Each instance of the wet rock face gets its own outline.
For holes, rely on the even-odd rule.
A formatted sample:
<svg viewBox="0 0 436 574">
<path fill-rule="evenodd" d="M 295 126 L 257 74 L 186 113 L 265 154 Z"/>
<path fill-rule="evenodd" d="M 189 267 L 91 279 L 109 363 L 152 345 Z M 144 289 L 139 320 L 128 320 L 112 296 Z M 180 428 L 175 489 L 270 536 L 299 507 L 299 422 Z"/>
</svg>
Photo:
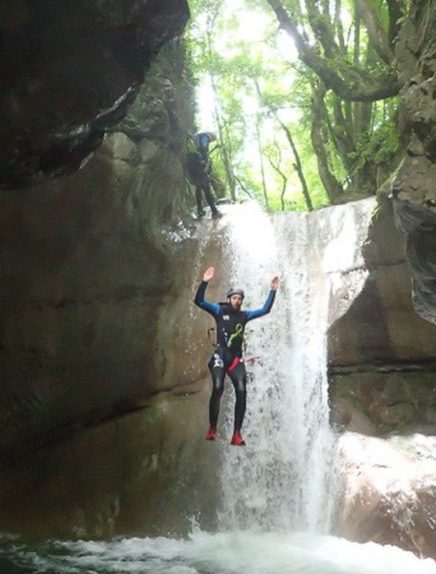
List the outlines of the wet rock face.
<svg viewBox="0 0 436 574">
<path fill-rule="evenodd" d="M 0 242 L 2 246 L 0 261 L 0 370 L 2 374 L 0 393 L 0 467 L 80 428 L 135 408 L 161 385 L 166 363 L 165 350 L 157 354 L 154 344 L 159 313 L 172 287 L 171 248 L 178 244 L 167 240 L 165 229 L 185 214 L 185 178 L 183 166 L 184 137 L 190 117 L 185 100 L 186 87 L 179 58 L 183 58 L 183 47 L 172 43 L 163 48 L 151 67 L 144 85 L 124 121 L 106 135 L 104 142 L 84 167 L 70 176 L 54 179 L 26 190 L 4 190 L 0 195 Z"/>
<path fill-rule="evenodd" d="M 331 379 L 331 395 L 335 397 L 332 405 L 334 422 L 344 425 L 347 429 L 367 435 L 376 435 L 395 430 L 402 433 L 419 432 L 431 435 L 436 435 L 436 365 L 430 364 L 425 366 L 416 365 L 388 365 L 371 368 L 360 366 L 361 372 L 357 369 L 336 369 Z"/>
<path fill-rule="evenodd" d="M 163 0 L 158 2 L 117 0 L 60 2 L 56 0 L 7 0 L 0 6 L 0 67 L 2 71 L 2 87 L 0 99 L 0 143 L 2 151 L 0 162 L 0 188 L 22 187 L 41 182 L 48 178 L 76 171 L 101 143 L 105 132 L 123 118 L 138 92 L 151 61 L 163 44 L 182 31 L 189 14 L 187 0 Z"/>
<path fill-rule="evenodd" d="M 339 439 L 339 453 L 341 469 L 341 495 L 337 510 L 334 533 L 358 542 L 374 541 L 383 544 L 392 544 L 414 552 L 420 556 L 436 558 L 436 540 L 434 534 L 434 526 L 436 519 L 436 489 L 434 479 L 434 474 L 436 438 L 417 435 L 406 438 L 393 437 L 389 441 L 347 433 Z"/>
<path fill-rule="evenodd" d="M 1 217 L 0 296 L 0 468 L 2 528 L 29 535 L 102 536 L 124 531 L 140 531 L 146 521 L 149 529 L 185 530 L 187 518 L 176 505 L 184 502 L 195 511 L 195 492 L 189 501 L 179 491 L 195 474 L 203 441 L 195 431 L 206 426 L 207 396 L 200 393 L 201 385 L 188 389 L 172 347 L 186 343 L 185 332 L 177 342 L 172 327 L 177 312 L 168 313 L 166 326 L 159 323 L 183 280 L 174 281 L 179 240 L 173 224 L 186 218 L 187 204 L 184 164 L 185 134 L 191 121 L 190 92 L 184 71 L 184 48 L 181 39 L 164 42 L 182 30 L 188 14 L 186 1 L 177 1 L 3 2 L 0 11 L 0 37 L 7 89 L 2 90 L 0 136 L 2 144 L 0 210 Z M 195 461 L 182 450 L 196 439 Z M 192 307 L 192 284 L 189 276 L 185 306 Z M 194 432 L 185 423 L 180 434 L 180 417 L 193 420 Z M 163 344 L 156 344 L 161 328 Z M 162 391 L 163 400 L 151 400 Z M 179 384 L 183 391 L 170 391 Z"/>
<path fill-rule="evenodd" d="M 403 201 L 396 201 L 394 205 L 397 218 L 407 235 L 406 253 L 408 262 L 413 280 L 412 287 L 412 298 L 414 307 L 419 314 L 431 323 L 436 324 L 436 215 L 422 206 Z"/>
<path fill-rule="evenodd" d="M 193 518 L 205 529 L 216 529 L 216 511 L 220 489 L 217 477 L 223 454 L 229 455 L 227 441 L 205 442 L 211 379 L 207 367 L 212 348 L 206 332 L 212 323 L 209 315 L 192 304 L 202 271 L 213 261 L 223 261 L 219 234 L 205 246 L 198 238 L 179 242 L 177 251 L 167 240 L 165 257 L 143 234 L 140 210 L 132 208 L 132 196 L 137 195 L 148 169 L 145 161 L 133 167 L 140 183 L 121 194 L 120 184 L 133 180 L 130 155 L 121 154 L 122 146 L 111 150 L 106 142 L 85 168 L 71 178 L 73 182 L 98 182 L 103 170 L 117 184 L 99 190 L 97 198 L 88 193 L 89 185 L 74 200 L 74 194 L 67 195 L 78 214 L 85 208 L 88 212 L 86 226 L 75 222 L 78 231 L 70 244 L 61 233 L 64 219 L 51 232 L 55 251 L 63 255 L 56 275 L 50 267 L 42 269 L 41 259 L 20 253 L 20 300 L 1 308 L 9 329 L 1 332 L 0 369 L 3 375 L 0 391 L 0 530 L 32 537 L 104 537 L 118 535 L 185 535 L 191 531 Z M 212 301 L 219 300 L 226 288 L 226 272 L 220 271 L 207 293 Z M 61 186 L 62 179 L 44 185 L 46 207 L 53 203 L 53 185 Z M 161 163 L 164 147 L 142 140 L 144 150 L 159 149 L 158 159 L 151 154 L 151 161 Z M 209 238 L 216 222 L 204 221 L 201 233 Z M 107 241 L 99 245 L 94 235 L 97 230 Z M 177 171 L 176 156 L 165 156 Z M 125 133 L 113 137 L 126 146 Z M 170 185 L 172 171 L 168 169 L 166 182 Z M 125 158 L 119 163 L 112 158 Z"/>
<path fill-rule="evenodd" d="M 208 387 L 204 386 L 203 391 L 195 394 L 170 394 L 150 401 L 145 408 L 127 416 L 114 419 L 71 435 L 65 440 L 38 451 L 0 473 L 0 526 L 2 531 L 40 538 L 52 537 L 99 538 L 120 535 L 167 535 L 179 536 L 191 531 L 193 518 L 200 520 L 203 528 L 216 529 L 215 509 L 219 492 L 216 479 L 218 460 L 217 448 L 204 441 L 203 434 L 197 430 L 207 428 Z"/>
<path fill-rule="evenodd" d="M 436 395 L 436 327 L 419 316 L 413 307 L 410 292 L 410 269 L 406 261 L 405 249 L 407 236 L 396 228 L 390 204 L 386 203 L 379 207 L 374 215 L 364 250 L 364 268 L 367 274 L 366 282 L 345 313 L 332 324 L 328 333 L 328 354 L 330 389 L 333 422 L 357 432 L 374 435 L 391 431 L 408 432 L 413 428 L 428 433 L 435 433 Z M 344 284 L 348 274 L 344 273 Z"/>
<path fill-rule="evenodd" d="M 401 76 L 406 86 L 401 95 L 401 102 L 399 110 L 399 125 L 405 152 L 405 156 L 393 180 L 392 191 L 395 203 L 396 214 L 401 225 L 408 236 L 407 255 L 413 278 L 414 305 L 417 311 L 426 319 L 436 324 L 436 268 L 435 264 L 436 242 L 436 188 L 434 184 L 436 180 L 436 3 L 412 3 L 410 16 L 403 26 L 397 48 L 397 57 Z"/>
<path fill-rule="evenodd" d="M 411 274 L 406 257 L 406 246 L 411 239 L 395 226 L 391 205 L 383 201 L 374 213 L 363 252 L 362 272 L 366 272 L 366 279 L 343 314 L 336 318 L 328 332 L 329 391 L 332 423 L 341 434 L 338 441 L 340 458 L 338 464 L 337 514 L 334 518 L 334 533 L 359 542 L 373 541 L 384 544 L 395 544 L 420 555 L 436 557 L 434 522 L 436 518 L 435 488 L 436 406 L 436 326 L 420 317 L 413 308 L 410 293 Z M 351 270 L 345 270 L 342 283 L 346 283 Z"/>
</svg>

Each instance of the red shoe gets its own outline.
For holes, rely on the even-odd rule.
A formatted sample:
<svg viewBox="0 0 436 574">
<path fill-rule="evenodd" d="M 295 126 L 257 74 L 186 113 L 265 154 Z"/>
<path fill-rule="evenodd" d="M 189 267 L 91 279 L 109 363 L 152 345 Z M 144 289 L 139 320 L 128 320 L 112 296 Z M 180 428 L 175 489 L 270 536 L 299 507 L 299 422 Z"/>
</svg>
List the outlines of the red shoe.
<svg viewBox="0 0 436 574">
<path fill-rule="evenodd" d="M 246 444 L 244 440 L 241 435 L 240 431 L 235 431 L 232 437 L 231 442 L 232 445 L 241 446 L 245 446 Z"/>
<path fill-rule="evenodd" d="M 213 441 L 216 440 L 217 433 L 217 429 L 213 427 L 210 427 L 206 435 L 205 440 Z"/>
</svg>

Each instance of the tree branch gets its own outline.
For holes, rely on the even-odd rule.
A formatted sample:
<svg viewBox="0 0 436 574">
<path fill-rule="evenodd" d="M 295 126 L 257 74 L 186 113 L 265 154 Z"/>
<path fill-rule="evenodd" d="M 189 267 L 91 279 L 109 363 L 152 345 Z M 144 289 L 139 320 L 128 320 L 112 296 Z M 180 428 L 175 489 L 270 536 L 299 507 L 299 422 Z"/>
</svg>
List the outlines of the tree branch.
<svg viewBox="0 0 436 574">
<path fill-rule="evenodd" d="M 342 99 L 350 101 L 373 101 L 394 96 L 399 92 L 401 86 L 395 70 L 389 69 L 376 77 L 364 70 L 348 63 L 342 66 L 342 72 L 346 79 L 344 80 L 328 61 L 317 54 L 316 50 L 308 44 L 300 33 L 296 24 L 289 13 L 285 9 L 279 0 L 267 0 L 276 15 L 281 28 L 291 35 L 298 50 L 300 59 L 322 79 L 327 88 L 335 91 Z M 336 68 L 341 62 L 335 61 Z"/>
<path fill-rule="evenodd" d="M 371 1 L 365 0 L 355 0 L 356 10 L 365 26 L 369 37 L 378 56 L 389 66 L 393 60 L 393 55 L 388 41 L 388 37 L 378 18 Z"/>
<path fill-rule="evenodd" d="M 285 211 L 284 194 L 285 196 L 287 185 L 287 177 L 284 173 L 280 168 L 281 158 L 279 158 L 279 160 L 276 164 L 271 157 L 267 155 L 267 158 L 271 166 L 280 176 L 282 180 L 282 189 L 280 194 L 280 198 L 281 206 L 282 211 Z"/>
<path fill-rule="evenodd" d="M 341 51 L 335 40 L 332 24 L 328 19 L 328 13 L 321 14 L 315 0 L 306 0 L 306 4 L 309 21 L 315 36 L 323 47 L 325 54 L 329 59 L 340 55 Z"/>
<path fill-rule="evenodd" d="M 248 190 L 242 182 L 242 181 L 238 176 L 234 175 L 235 180 L 241 188 L 248 196 L 251 199 L 253 199 L 253 196 Z"/>
<path fill-rule="evenodd" d="M 389 15 L 389 26 L 388 37 L 390 45 L 393 46 L 400 30 L 402 25 L 401 19 L 404 15 L 405 11 L 404 0 L 387 0 L 388 9 Z"/>
</svg>

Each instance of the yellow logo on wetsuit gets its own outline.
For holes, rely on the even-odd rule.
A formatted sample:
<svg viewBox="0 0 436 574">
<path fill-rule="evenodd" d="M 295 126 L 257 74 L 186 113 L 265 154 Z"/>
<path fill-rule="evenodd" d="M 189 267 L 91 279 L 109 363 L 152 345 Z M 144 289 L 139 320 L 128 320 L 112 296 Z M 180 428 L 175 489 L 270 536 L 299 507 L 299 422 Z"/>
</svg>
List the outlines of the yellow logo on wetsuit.
<svg viewBox="0 0 436 574">
<path fill-rule="evenodd" d="M 239 337 L 241 338 L 244 343 L 245 338 L 244 335 L 244 328 L 242 324 L 238 323 L 235 328 L 235 329 L 234 333 L 232 333 L 227 342 L 227 348 L 231 347 L 233 340 Z"/>
</svg>

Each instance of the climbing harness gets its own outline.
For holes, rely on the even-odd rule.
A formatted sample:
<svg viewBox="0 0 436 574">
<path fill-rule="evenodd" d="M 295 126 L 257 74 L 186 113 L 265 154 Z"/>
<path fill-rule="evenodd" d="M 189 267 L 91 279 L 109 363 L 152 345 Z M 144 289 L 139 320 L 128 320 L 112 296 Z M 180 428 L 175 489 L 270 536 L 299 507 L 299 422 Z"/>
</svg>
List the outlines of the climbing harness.
<svg viewBox="0 0 436 574">
<path fill-rule="evenodd" d="M 238 337 L 242 339 L 242 342 L 245 347 L 246 343 L 246 338 L 244 334 L 244 329 L 242 324 L 238 323 L 236 326 L 234 333 L 232 333 L 227 341 L 227 347 L 230 348 L 232 344 L 233 341 Z"/>
<path fill-rule="evenodd" d="M 242 340 L 242 347 L 245 352 L 247 345 L 247 337 L 244 331 L 242 324 L 238 323 L 235 331 L 228 339 L 226 344 L 227 348 L 231 348 L 232 342 L 239 336 Z M 209 341 L 213 347 L 216 347 L 216 343 L 215 338 L 213 335 L 215 332 L 215 327 L 211 327 L 207 329 L 207 336 Z M 225 329 L 223 329 L 224 336 L 226 337 Z"/>
<path fill-rule="evenodd" d="M 239 363 L 241 361 L 239 357 L 234 357 L 233 361 L 232 362 L 228 367 L 227 369 L 227 373 L 230 374 L 236 367 Z"/>
</svg>

